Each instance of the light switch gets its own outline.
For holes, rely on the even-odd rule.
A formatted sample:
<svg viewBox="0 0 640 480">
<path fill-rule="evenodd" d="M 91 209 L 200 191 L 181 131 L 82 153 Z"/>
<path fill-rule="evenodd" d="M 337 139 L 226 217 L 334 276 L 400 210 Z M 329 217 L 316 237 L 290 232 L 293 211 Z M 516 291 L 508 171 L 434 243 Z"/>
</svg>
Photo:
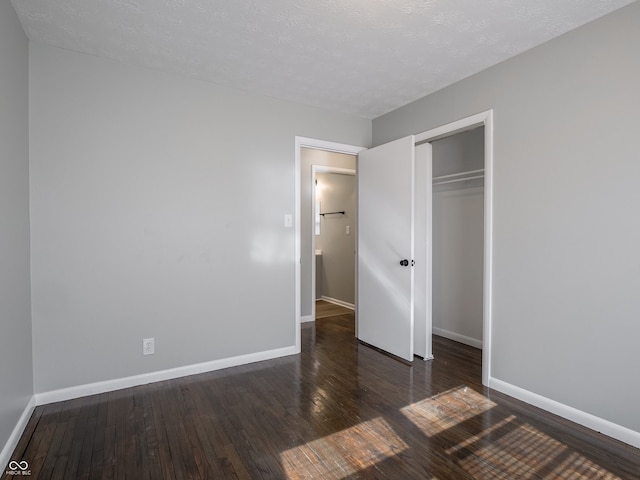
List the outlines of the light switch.
<svg viewBox="0 0 640 480">
<path fill-rule="evenodd" d="M 349 235 L 350 235 L 350 227 L 351 226 L 347 225 L 345 231 L 346 234 Z"/>
<path fill-rule="evenodd" d="M 289 228 L 293 226 L 293 216 L 290 214 L 285 214 L 284 217 L 284 226 Z"/>
</svg>

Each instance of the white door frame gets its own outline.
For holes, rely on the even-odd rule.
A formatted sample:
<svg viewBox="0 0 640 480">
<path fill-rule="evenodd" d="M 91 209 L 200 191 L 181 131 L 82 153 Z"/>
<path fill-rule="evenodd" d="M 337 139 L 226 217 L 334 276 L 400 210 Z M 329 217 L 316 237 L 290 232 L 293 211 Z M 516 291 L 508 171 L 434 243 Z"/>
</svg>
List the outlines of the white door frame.
<svg viewBox="0 0 640 480">
<path fill-rule="evenodd" d="M 301 353 L 301 241 L 301 148 L 310 148 L 346 154 L 355 155 L 367 148 L 357 146 L 303 137 L 295 136 L 295 143 L 294 191 L 295 203 L 294 207 L 295 253 L 295 348 L 297 353 Z"/>
<path fill-rule="evenodd" d="M 430 142 L 484 125 L 484 236 L 483 313 L 483 341 L 482 364 L 482 383 L 487 387 L 491 376 L 492 303 L 492 260 L 493 244 L 492 239 L 493 225 L 492 221 L 493 205 L 493 110 L 490 110 L 438 127 L 415 136 L 416 144 Z M 428 321 L 427 326 L 427 342 L 431 342 L 432 326 Z M 432 267 L 430 263 L 426 269 L 431 272 Z M 428 214 L 427 222 L 431 221 Z M 429 289 L 431 288 L 430 281 L 428 281 Z M 431 298 L 430 291 L 427 298 Z"/>
<path fill-rule="evenodd" d="M 317 287 L 316 282 L 316 263 L 315 259 L 316 243 L 316 237 L 314 229 L 315 214 L 312 217 L 312 223 L 306 227 L 302 224 L 302 228 L 310 228 L 312 232 L 311 237 L 311 249 L 309 253 L 311 256 L 311 313 L 312 321 L 315 321 L 316 317 L 316 306 L 315 302 L 316 298 L 316 291 Z M 314 165 L 311 166 L 312 173 L 311 180 L 312 202 L 311 200 L 312 209 L 315 213 L 316 200 L 316 189 L 315 187 L 317 178 L 316 173 L 330 173 L 354 176 L 356 175 L 356 170 L 344 168 L 320 165 Z M 305 252 L 301 252 L 301 259 L 305 254 Z"/>
</svg>

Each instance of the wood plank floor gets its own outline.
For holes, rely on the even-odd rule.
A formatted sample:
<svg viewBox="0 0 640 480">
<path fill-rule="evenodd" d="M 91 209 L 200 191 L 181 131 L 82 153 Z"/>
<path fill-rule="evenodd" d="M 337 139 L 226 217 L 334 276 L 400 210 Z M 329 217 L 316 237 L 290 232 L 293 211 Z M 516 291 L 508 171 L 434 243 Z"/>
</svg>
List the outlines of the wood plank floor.
<svg viewBox="0 0 640 480">
<path fill-rule="evenodd" d="M 316 319 L 320 319 L 334 316 L 344 314 L 349 314 L 353 313 L 353 310 L 347 308 L 324 300 L 316 300 Z"/>
<path fill-rule="evenodd" d="M 436 479 L 640 479 L 640 451 L 480 386 L 480 350 L 434 336 L 435 360 L 407 365 L 360 344 L 354 338 L 353 313 L 323 319 L 303 326 L 303 354 L 294 356 L 37 407 L 11 460 L 29 462 L 31 478 L 56 479 L 102 478 L 153 479 Z"/>
</svg>

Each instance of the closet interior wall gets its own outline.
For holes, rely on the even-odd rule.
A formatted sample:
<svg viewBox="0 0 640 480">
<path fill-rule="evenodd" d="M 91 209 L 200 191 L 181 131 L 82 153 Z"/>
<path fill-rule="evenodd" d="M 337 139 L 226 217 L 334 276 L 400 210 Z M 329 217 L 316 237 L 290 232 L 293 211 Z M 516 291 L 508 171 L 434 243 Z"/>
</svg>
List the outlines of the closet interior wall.
<svg viewBox="0 0 640 480">
<path fill-rule="evenodd" d="M 432 305 L 433 333 L 482 349 L 483 317 L 483 260 L 484 238 L 484 126 L 432 142 L 433 152 L 433 233 L 432 256 L 433 260 L 432 281 Z"/>
</svg>

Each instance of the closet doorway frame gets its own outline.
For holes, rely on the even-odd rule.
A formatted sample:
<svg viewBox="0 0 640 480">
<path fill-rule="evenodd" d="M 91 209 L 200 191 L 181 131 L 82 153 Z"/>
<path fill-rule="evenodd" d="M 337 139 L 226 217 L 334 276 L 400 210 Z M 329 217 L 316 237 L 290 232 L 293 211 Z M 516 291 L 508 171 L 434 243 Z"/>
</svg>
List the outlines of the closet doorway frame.
<svg viewBox="0 0 640 480">
<path fill-rule="evenodd" d="M 493 111 L 492 109 L 444 125 L 427 131 L 415 136 L 416 147 L 420 145 L 480 127 L 484 127 L 484 247 L 483 270 L 483 318 L 482 381 L 483 385 L 488 386 L 491 378 L 492 316 L 493 216 Z M 429 311 L 427 322 L 427 351 L 431 353 L 432 331 L 432 249 L 430 244 L 427 250 L 427 303 Z M 428 205 L 426 218 L 428 239 L 432 239 L 432 229 L 431 204 Z M 431 172 L 427 180 L 427 200 L 432 203 Z M 430 164 L 427 171 L 432 172 Z"/>
<path fill-rule="evenodd" d="M 302 229 L 301 222 L 301 211 L 302 207 L 301 190 L 301 153 L 302 148 L 308 148 L 357 156 L 361 152 L 367 149 L 367 147 L 345 144 L 305 137 L 296 136 L 295 141 L 294 192 L 295 201 L 294 208 L 294 222 L 295 238 L 294 242 L 295 260 L 295 271 L 294 275 L 295 293 L 295 349 L 296 353 L 301 353 L 301 265 L 302 261 L 301 242 Z M 357 288 L 357 264 L 356 266 L 356 290 Z M 312 301 L 312 308 L 316 309 Z M 355 307 L 357 312 L 357 299 Z"/>
<path fill-rule="evenodd" d="M 317 293 L 316 276 L 317 274 L 315 253 L 316 249 L 316 236 L 314 227 L 316 203 L 317 199 L 316 195 L 317 175 L 318 173 L 322 174 L 327 173 L 352 176 L 356 178 L 356 169 L 352 169 L 312 164 L 311 169 L 312 175 L 311 182 L 312 200 L 311 198 L 312 218 L 311 224 L 306 227 L 302 224 L 302 228 L 311 228 L 311 248 L 310 252 L 311 258 L 311 321 L 316 321 L 316 309 Z M 357 282 L 357 261 L 355 261 L 354 270 L 354 282 Z M 354 239 L 355 243 L 354 248 L 354 256 L 357 245 L 357 228 L 355 228 L 355 232 Z M 357 194 L 357 185 L 354 189 L 354 194 Z M 355 223 L 357 225 L 357 209 Z M 355 298 L 354 300 L 354 311 L 355 309 Z"/>
</svg>

